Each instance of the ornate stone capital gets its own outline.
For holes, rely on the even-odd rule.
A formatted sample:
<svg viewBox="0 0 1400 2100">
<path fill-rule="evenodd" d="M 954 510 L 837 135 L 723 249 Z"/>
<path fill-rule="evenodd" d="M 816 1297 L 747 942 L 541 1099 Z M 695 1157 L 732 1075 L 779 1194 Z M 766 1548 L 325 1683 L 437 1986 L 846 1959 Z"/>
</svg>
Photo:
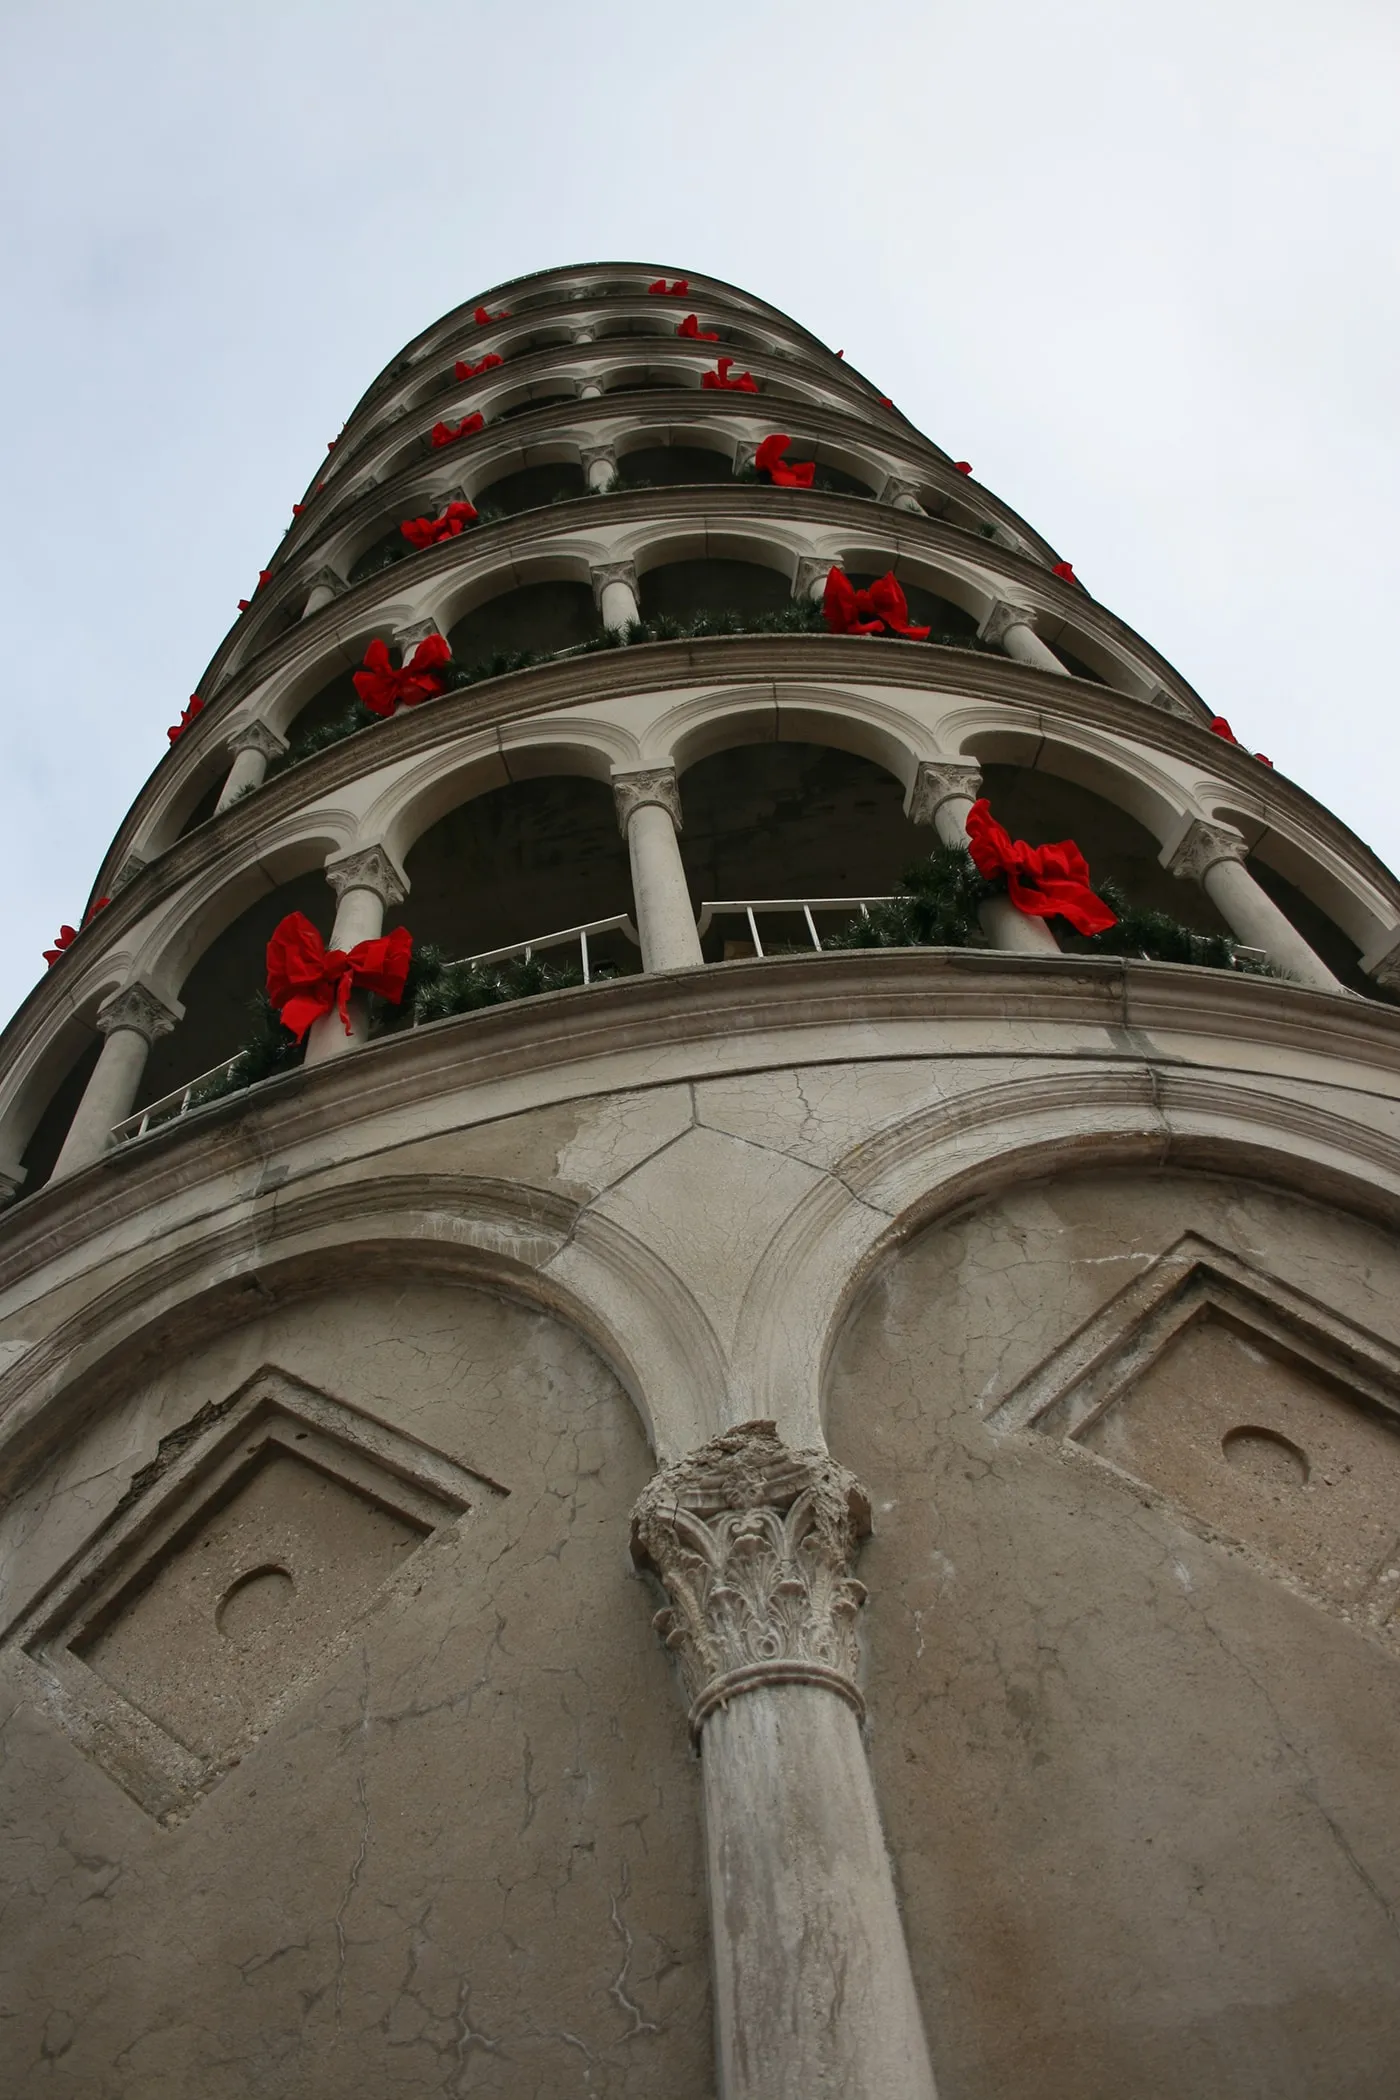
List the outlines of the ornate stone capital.
<svg viewBox="0 0 1400 2100">
<path fill-rule="evenodd" d="M 262 720 L 254 719 L 237 730 L 229 737 L 226 748 L 231 757 L 246 751 L 256 751 L 270 761 L 287 749 L 287 741 Z"/>
<path fill-rule="evenodd" d="M 440 633 L 437 623 L 430 617 L 393 631 L 392 640 L 401 653 L 401 659 L 405 664 L 418 645 L 425 640 Z"/>
<path fill-rule="evenodd" d="M 585 344 L 592 343 L 596 337 L 596 329 L 591 325 L 584 325 L 573 329 L 571 339 L 574 344 Z"/>
<path fill-rule="evenodd" d="M 928 825 L 933 822 L 937 809 L 946 801 L 953 798 L 977 799 L 982 789 L 982 775 L 975 763 L 958 761 L 925 761 L 920 761 L 907 806 L 907 815 L 912 823 Z"/>
<path fill-rule="evenodd" d="M 1185 701 L 1169 691 L 1159 684 L 1148 694 L 1146 704 L 1181 718 L 1194 721 L 1199 720 L 1196 712 Z"/>
<path fill-rule="evenodd" d="M 112 881 L 110 894 L 114 895 L 145 870 L 148 863 L 141 855 L 132 853 L 127 856 Z"/>
<path fill-rule="evenodd" d="M 867 1593 L 850 1572 L 870 1524 L 869 1500 L 852 1475 L 820 1451 L 787 1448 L 770 1421 L 753 1421 L 726 1432 L 655 1475 L 634 1506 L 631 1548 L 635 1564 L 657 1576 L 671 1600 L 652 1623 L 678 1659 L 689 1696 L 691 1729 L 697 1738 L 709 1714 L 735 1696 L 766 1686 L 799 1683 L 830 1688 L 863 1716 L 864 1703 L 855 1680 L 859 1658 L 854 1620 Z"/>
<path fill-rule="evenodd" d="M 1007 631 L 1014 626 L 1025 626 L 1034 631 L 1036 615 L 1033 609 L 1005 601 L 996 601 L 979 629 L 979 637 L 989 646 L 1001 646 Z"/>
<path fill-rule="evenodd" d="M 904 479 L 892 476 L 887 479 L 880 493 L 879 502 L 923 513 L 924 509 L 917 486 Z"/>
<path fill-rule="evenodd" d="M 329 591 L 333 597 L 344 594 L 349 588 L 348 582 L 335 571 L 324 565 L 305 580 L 308 595 L 319 590 Z"/>
<path fill-rule="evenodd" d="M 149 1045 L 172 1031 L 180 1017 L 180 1010 L 169 1006 L 144 984 L 135 982 L 110 995 L 99 1008 L 95 1025 L 105 1036 L 122 1029 L 141 1035 Z"/>
<path fill-rule="evenodd" d="M 1400 994 L 1400 935 L 1392 940 L 1391 945 L 1380 954 L 1362 955 L 1361 966 L 1373 979 L 1378 986 L 1390 992 Z"/>
<path fill-rule="evenodd" d="M 834 560 L 830 557 L 802 556 L 798 561 L 792 589 L 793 599 L 800 602 L 822 594 L 820 588 L 824 589 L 826 577 L 833 566 L 843 569 L 844 565 L 838 558 Z"/>
<path fill-rule="evenodd" d="M 617 458 L 615 447 L 608 443 L 580 447 L 580 465 L 586 476 L 593 466 L 599 463 L 606 464 L 617 474 Z"/>
<path fill-rule="evenodd" d="M 600 607 L 604 590 L 609 584 L 621 584 L 629 588 L 635 600 L 638 593 L 638 582 L 635 564 L 632 559 L 595 565 L 590 572 L 595 601 Z"/>
<path fill-rule="evenodd" d="M 1243 837 L 1232 829 L 1194 819 L 1165 863 L 1171 873 L 1179 878 L 1201 882 L 1210 868 L 1224 860 L 1245 861 L 1247 850 Z"/>
<path fill-rule="evenodd" d="M 677 832 L 682 829 L 682 818 L 676 773 L 672 767 L 614 774 L 612 782 L 620 831 L 625 839 L 630 819 L 639 808 L 651 805 L 659 806 L 667 811 Z"/>
<path fill-rule="evenodd" d="M 387 909 L 402 902 L 408 893 L 408 882 L 382 845 L 374 845 L 335 858 L 326 864 L 325 874 L 338 899 L 351 890 L 366 890 L 375 894 Z"/>
</svg>

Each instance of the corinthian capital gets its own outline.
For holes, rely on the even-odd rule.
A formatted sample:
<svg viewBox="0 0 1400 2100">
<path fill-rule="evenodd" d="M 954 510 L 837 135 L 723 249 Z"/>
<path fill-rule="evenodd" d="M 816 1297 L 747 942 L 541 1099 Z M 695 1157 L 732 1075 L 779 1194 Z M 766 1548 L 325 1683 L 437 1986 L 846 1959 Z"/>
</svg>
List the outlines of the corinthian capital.
<svg viewBox="0 0 1400 2100">
<path fill-rule="evenodd" d="M 1008 630 L 1015 626 L 1025 626 L 1034 631 L 1036 615 L 1032 609 L 1005 601 L 996 601 L 979 630 L 979 638 L 990 647 L 1001 645 Z"/>
<path fill-rule="evenodd" d="M 325 874 L 338 899 L 350 890 L 367 890 L 377 896 L 387 909 L 403 901 L 409 891 L 407 881 L 382 845 L 374 845 L 346 854 L 326 864 Z"/>
<path fill-rule="evenodd" d="M 149 1045 L 172 1031 L 183 1009 L 170 1007 L 144 984 L 137 982 L 120 989 L 103 1002 L 96 1015 L 96 1026 L 106 1036 L 114 1031 L 125 1030 L 142 1036 Z"/>
<path fill-rule="evenodd" d="M 709 1714 L 735 1696 L 769 1685 L 800 1683 L 830 1688 L 863 1716 L 864 1704 L 855 1680 L 858 1660 L 855 1620 L 866 1593 L 850 1572 L 870 1526 L 869 1499 L 851 1474 L 818 1450 L 792 1450 L 779 1439 L 773 1422 L 757 1421 L 730 1430 L 655 1475 L 633 1508 L 632 1553 L 637 1565 L 657 1575 L 671 1601 L 652 1622 L 679 1661 L 690 1700 L 690 1724 L 697 1738 Z"/>
<path fill-rule="evenodd" d="M 912 823 L 927 825 L 933 822 L 937 810 L 943 802 L 955 798 L 975 801 L 981 792 L 982 776 L 978 766 L 969 762 L 920 761 L 907 806 L 907 815 Z"/>
<path fill-rule="evenodd" d="M 625 839 L 630 818 L 639 809 L 651 804 L 666 809 L 678 833 L 682 828 L 682 816 L 676 774 L 673 768 L 660 768 L 613 775 L 612 783 L 620 831 Z"/>
<path fill-rule="evenodd" d="M 1225 860 L 1245 861 L 1247 849 L 1243 837 L 1232 829 L 1194 819 L 1165 864 L 1175 876 L 1200 882 L 1211 867 Z"/>
</svg>

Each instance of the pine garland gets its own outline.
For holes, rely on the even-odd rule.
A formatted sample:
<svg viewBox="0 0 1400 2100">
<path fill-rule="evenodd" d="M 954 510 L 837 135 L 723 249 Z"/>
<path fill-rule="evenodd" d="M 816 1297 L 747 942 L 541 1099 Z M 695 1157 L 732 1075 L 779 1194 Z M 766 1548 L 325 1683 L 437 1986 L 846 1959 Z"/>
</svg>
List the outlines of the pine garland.
<svg viewBox="0 0 1400 2100">
<path fill-rule="evenodd" d="M 442 963 L 435 951 L 423 951 L 424 967 L 416 985 L 406 989 L 404 1006 L 408 1006 L 411 989 L 413 1020 L 424 1023 L 582 984 L 583 978 L 580 965 L 548 963 L 538 956 L 512 958 L 497 964 Z"/>
</svg>

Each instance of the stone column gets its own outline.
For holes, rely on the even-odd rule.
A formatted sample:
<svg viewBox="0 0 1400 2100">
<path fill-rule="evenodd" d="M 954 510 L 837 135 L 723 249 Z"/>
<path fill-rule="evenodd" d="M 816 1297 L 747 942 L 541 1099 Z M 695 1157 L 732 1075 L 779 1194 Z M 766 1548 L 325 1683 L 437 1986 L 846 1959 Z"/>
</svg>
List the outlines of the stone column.
<svg viewBox="0 0 1400 2100">
<path fill-rule="evenodd" d="M 601 380 L 593 375 L 588 375 L 579 382 L 578 389 L 578 397 L 585 400 L 601 398 L 604 390 Z"/>
<path fill-rule="evenodd" d="M 1161 857 L 1177 878 L 1197 880 L 1241 944 L 1261 949 L 1276 968 L 1310 988 L 1336 993 L 1344 989 L 1278 906 L 1255 881 L 1244 864 L 1247 850 L 1243 837 L 1233 829 L 1194 820 L 1176 847 Z"/>
<path fill-rule="evenodd" d="M 850 1572 L 870 1524 L 868 1500 L 853 1477 L 821 1452 L 786 1448 L 771 1422 L 752 1422 L 727 1432 L 656 1475 L 634 1505 L 631 1552 L 638 1565 L 659 1577 L 671 1601 L 653 1622 L 680 1664 L 702 1762 L 721 2100 L 934 2100 L 934 2083 L 862 1738 L 855 1618 L 866 1593 Z"/>
<path fill-rule="evenodd" d="M 892 477 L 885 484 L 879 500 L 903 511 L 921 515 L 927 515 L 918 498 L 916 488 L 906 481 Z"/>
<path fill-rule="evenodd" d="M 699 966 L 704 961 L 678 842 L 682 822 L 676 775 L 671 768 L 614 775 L 613 784 L 619 824 L 629 849 L 635 914 L 644 971 L 654 972 Z"/>
<path fill-rule="evenodd" d="M 906 803 L 907 814 L 915 824 L 933 824 L 943 845 L 967 847 L 966 815 L 981 792 L 981 774 L 975 766 L 961 762 L 921 761 Z M 1007 895 L 986 899 L 979 909 L 981 924 L 991 946 L 1005 952 L 1031 954 L 1060 954 L 1059 944 L 1047 921 L 1021 911 Z"/>
<path fill-rule="evenodd" d="M 408 882 L 382 846 L 375 845 L 340 857 L 326 864 L 326 878 L 338 897 L 336 915 L 328 948 L 346 952 L 362 941 L 380 938 L 386 908 L 402 901 L 408 892 Z M 347 1035 L 336 1007 L 312 1024 L 308 1032 L 304 1063 L 309 1066 L 342 1055 L 363 1045 L 368 1036 L 369 1016 L 368 994 L 356 989 L 350 997 L 351 1034 Z"/>
<path fill-rule="evenodd" d="M 310 581 L 309 592 L 301 617 L 306 619 L 321 611 L 348 588 L 344 580 L 333 570 L 323 567 L 314 574 Z"/>
<path fill-rule="evenodd" d="M 629 560 L 596 566 L 592 571 L 593 590 L 605 627 L 615 633 L 621 633 L 639 620 L 636 571 L 634 563 Z"/>
<path fill-rule="evenodd" d="M 133 983 L 110 996 L 99 1009 L 95 1025 L 106 1038 L 56 1162 L 52 1177 L 55 1181 L 96 1161 L 111 1147 L 113 1127 L 132 1113 L 151 1044 L 172 1030 L 184 1009 L 169 1006 L 142 983 Z"/>
<path fill-rule="evenodd" d="M 1393 929 L 1382 937 L 1381 945 L 1366 952 L 1360 959 L 1360 966 L 1383 991 L 1400 997 L 1400 933 Z"/>
<path fill-rule="evenodd" d="M 820 606 L 823 600 L 827 577 L 832 567 L 844 568 L 840 560 L 811 556 L 804 556 L 799 558 L 792 588 L 792 597 L 798 603 L 808 600 Z"/>
<path fill-rule="evenodd" d="M 416 649 L 425 640 L 442 632 L 433 618 L 428 617 L 392 631 L 391 644 L 399 651 L 400 665 L 406 665 Z"/>
<path fill-rule="evenodd" d="M 618 469 L 615 450 L 609 445 L 581 448 L 580 460 L 591 493 L 606 493 L 612 489 L 618 478 Z"/>
<path fill-rule="evenodd" d="M 1064 676 L 1070 675 L 1066 667 L 1039 637 L 1034 628 L 1035 613 L 1028 608 L 998 600 L 979 629 L 979 637 L 990 646 L 1000 646 L 1008 656 L 1034 667 Z"/>
<path fill-rule="evenodd" d="M 287 749 L 286 740 L 264 722 L 255 719 L 231 736 L 226 747 L 232 758 L 232 763 L 214 813 L 220 814 L 248 790 L 258 788 L 264 780 L 270 760 Z"/>
</svg>

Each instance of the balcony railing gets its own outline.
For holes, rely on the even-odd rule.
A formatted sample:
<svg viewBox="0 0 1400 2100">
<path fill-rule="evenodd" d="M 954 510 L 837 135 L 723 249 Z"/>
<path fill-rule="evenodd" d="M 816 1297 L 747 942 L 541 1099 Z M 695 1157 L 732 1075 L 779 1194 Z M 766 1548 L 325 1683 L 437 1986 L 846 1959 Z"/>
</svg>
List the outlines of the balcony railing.
<svg viewBox="0 0 1400 2100">
<path fill-rule="evenodd" d="M 839 914 L 848 918 L 856 914 L 868 916 L 868 906 L 894 901 L 887 895 L 870 895 L 865 897 L 714 900 L 702 903 L 697 931 L 702 941 L 716 917 L 743 916 L 747 923 L 755 955 L 761 957 L 765 954 L 757 923 L 758 915 L 784 915 L 802 918 L 812 948 L 819 951 L 823 945 L 813 918 L 817 914 Z"/>
<path fill-rule="evenodd" d="M 640 944 L 637 929 L 628 914 L 618 914 L 613 916 L 475 954 L 443 965 L 446 969 L 482 967 L 517 959 L 529 962 L 535 953 L 577 946 L 585 986 L 593 981 L 593 961 L 588 942 L 617 931 L 635 946 Z"/>
<path fill-rule="evenodd" d="M 113 1127 L 111 1133 L 113 1144 L 120 1144 L 142 1137 L 150 1130 L 178 1120 L 202 1104 L 203 1090 L 215 1082 L 226 1079 L 242 1055 L 240 1051 L 177 1089 L 149 1104 Z"/>
</svg>

